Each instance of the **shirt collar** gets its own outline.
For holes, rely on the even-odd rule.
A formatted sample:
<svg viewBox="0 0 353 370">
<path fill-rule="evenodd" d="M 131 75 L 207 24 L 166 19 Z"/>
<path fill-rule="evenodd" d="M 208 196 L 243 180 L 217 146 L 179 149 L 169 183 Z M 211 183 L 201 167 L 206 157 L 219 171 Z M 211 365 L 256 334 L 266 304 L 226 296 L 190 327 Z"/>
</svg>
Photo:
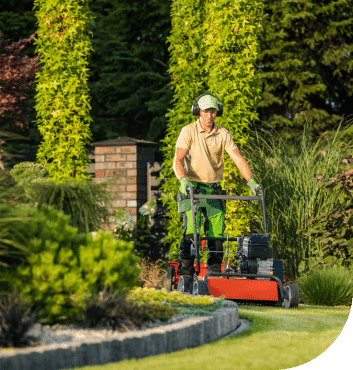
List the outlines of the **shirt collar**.
<svg viewBox="0 0 353 370">
<path fill-rule="evenodd" d="M 202 128 L 200 121 L 200 119 L 198 119 L 197 122 L 197 128 L 199 133 L 205 132 L 211 135 L 215 135 L 219 133 L 219 127 L 215 122 L 214 125 L 213 130 L 209 133 L 205 130 Z"/>
</svg>

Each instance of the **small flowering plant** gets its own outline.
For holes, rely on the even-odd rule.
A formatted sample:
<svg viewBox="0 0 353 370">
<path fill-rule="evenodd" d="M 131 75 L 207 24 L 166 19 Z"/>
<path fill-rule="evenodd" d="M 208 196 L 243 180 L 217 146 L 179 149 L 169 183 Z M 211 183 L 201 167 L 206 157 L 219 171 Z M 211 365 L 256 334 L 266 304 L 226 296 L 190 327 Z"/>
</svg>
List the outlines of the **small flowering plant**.
<svg viewBox="0 0 353 370">
<path fill-rule="evenodd" d="M 156 199 L 152 199 L 139 208 L 140 216 L 134 228 L 133 223 L 132 217 L 124 209 L 120 208 L 115 210 L 115 224 L 116 228 L 115 232 L 118 239 L 134 243 L 135 249 L 135 253 L 141 257 L 143 256 L 147 248 L 150 246 L 149 239 L 151 235 L 151 229 L 150 218 L 155 214 L 157 207 L 157 203 Z"/>
<path fill-rule="evenodd" d="M 151 200 L 147 202 L 142 206 L 140 207 L 139 212 L 142 216 L 149 216 L 153 217 L 154 213 L 155 214 L 157 207 L 157 200 L 155 199 L 151 199 Z"/>
</svg>

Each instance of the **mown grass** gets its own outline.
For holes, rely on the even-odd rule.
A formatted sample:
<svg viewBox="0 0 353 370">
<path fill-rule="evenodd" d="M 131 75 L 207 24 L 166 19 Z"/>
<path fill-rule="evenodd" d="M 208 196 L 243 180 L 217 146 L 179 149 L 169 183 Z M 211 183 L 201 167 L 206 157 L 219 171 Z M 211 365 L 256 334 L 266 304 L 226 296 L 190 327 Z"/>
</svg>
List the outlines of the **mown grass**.
<svg viewBox="0 0 353 370">
<path fill-rule="evenodd" d="M 79 368 L 83 370 L 145 370 L 149 369 L 188 370 L 228 369 L 239 370 L 271 370 L 288 369 L 308 362 L 320 355 L 336 340 L 343 328 L 349 315 L 350 307 L 334 307 L 307 305 L 301 305 L 296 309 L 287 310 L 282 307 L 267 307 L 247 305 L 239 305 L 239 317 L 251 320 L 251 327 L 242 333 L 229 338 L 224 338 L 203 346 L 168 354 L 159 355 L 137 360 L 127 360 L 117 363 Z"/>
</svg>

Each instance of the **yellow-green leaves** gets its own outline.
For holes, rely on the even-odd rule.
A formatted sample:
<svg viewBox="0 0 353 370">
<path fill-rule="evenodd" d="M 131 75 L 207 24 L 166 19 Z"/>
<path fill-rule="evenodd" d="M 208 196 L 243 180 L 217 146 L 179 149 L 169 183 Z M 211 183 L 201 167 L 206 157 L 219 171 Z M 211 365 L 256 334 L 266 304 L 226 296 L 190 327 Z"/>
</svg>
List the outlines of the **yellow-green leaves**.
<svg viewBox="0 0 353 370">
<path fill-rule="evenodd" d="M 92 18 L 91 14 L 88 9 L 88 0 L 76 3 L 66 0 L 59 1 L 51 0 L 47 1 L 35 0 L 33 9 L 37 8 L 36 15 L 38 22 L 38 37 L 33 44 L 37 44 L 36 51 L 41 57 L 42 69 L 36 76 L 36 99 L 37 123 L 43 140 L 39 148 L 37 157 L 39 162 L 45 164 L 49 171 L 49 177 L 53 179 L 58 183 L 66 178 L 83 179 L 91 176 L 84 171 L 89 162 L 86 154 L 86 146 L 91 142 L 91 134 L 89 125 L 92 120 L 89 114 L 89 91 L 87 83 L 88 75 L 88 59 L 91 48 L 88 26 Z"/>
<path fill-rule="evenodd" d="M 260 20 L 261 2 L 256 0 L 219 0 L 215 1 L 205 0 L 174 0 L 172 4 L 172 31 L 168 39 L 170 55 L 170 70 L 174 95 L 174 108 L 166 115 L 169 119 L 167 134 L 164 140 L 164 150 L 165 166 L 160 177 L 166 180 L 163 189 L 163 202 L 168 205 L 169 214 L 168 234 L 166 238 L 171 247 L 169 259 L 176 259 L 178 255 L 179 240 L 181 236 L 181 219 L 177 212 L 176 198 L 178 187 L 178 182 L 172 170 L 172 164 L 176 141 L 182 127 L 197 120 L 190 113 L 192 102 L 203 93 L 208 92 L 217 95 L 224 107 L 223 118 L 217 118 L 216 123 L 224 127 L 230 132 L 238 146 L 242 147 L 249 139 L 246 130 L 257 117 L 253 108 L 260 93 L 260 87 L 254 67 L 258 52 L 258 34 L 260 30 Z M 240 212 L 236 211 L 237 207 L 228 205 L 227 232 L 236 235 L 248 231 L 248 207 L 242 207 Z M 247 186 L 241 185 L 239 172 L 226 154 L 224 178 L 222 185 L 229 193 L 236 191 L 241 194 L 247 194 Z"/>
</svg>

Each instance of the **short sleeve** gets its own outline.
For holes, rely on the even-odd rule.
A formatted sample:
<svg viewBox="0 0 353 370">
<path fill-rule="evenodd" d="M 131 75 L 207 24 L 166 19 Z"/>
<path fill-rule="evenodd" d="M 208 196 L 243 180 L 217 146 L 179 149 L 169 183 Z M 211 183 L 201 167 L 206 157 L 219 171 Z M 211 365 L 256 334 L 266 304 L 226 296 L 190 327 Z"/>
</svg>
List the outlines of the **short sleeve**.
<svg viewBox="0 0 353 370">
<path fill-rule="evenodd" d="M 176 143 L 176 147 L 188 150 L 191 146 L 191 139 L 190 130 L 187 129 L 187 127 L 183 127 L 179 135 L 178 139 Z"/>
<path fill-rule="evenodd" d="M 228 153 L 238 148 L 239 147 L 235 144 L 233 139 L 231 135 L 228 130 L 225 130 L 225 149 L 227 152 Z"/>
</svg>

